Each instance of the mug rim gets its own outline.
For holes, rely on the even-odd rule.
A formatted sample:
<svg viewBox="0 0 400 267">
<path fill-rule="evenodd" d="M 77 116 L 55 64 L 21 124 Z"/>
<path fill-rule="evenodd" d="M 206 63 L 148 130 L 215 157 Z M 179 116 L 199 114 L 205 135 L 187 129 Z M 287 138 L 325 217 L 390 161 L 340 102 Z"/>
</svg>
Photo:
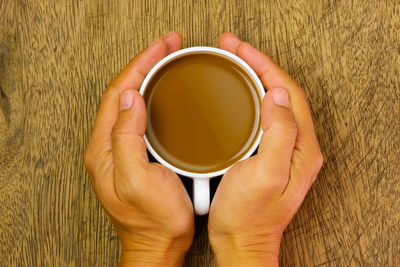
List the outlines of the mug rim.
<svg viewBox="0 0 400 267">
<path fill-rule="evenodd" d="M 193 54 L 201 52 L 220 55 L 224 56 L 227 59 L 239 65 L 249 76 L 256 86 L 259 96 L 260 105 L 265 94 L 265 90 L 259 78 L 252 68 L 243 60 L 234 54 L 222 49 L 204 46 L 196 46 L 179 50 L 172 53 L 162 59 L 155 65 L 153 67 L 146 76 L 140 88 L 139 93 L 143 95 L 151 79 L 160 69 L 174 59 L 187 54 Z M 260 128 L 256 136 L 253 140 L 253 144 L 243 156 L 237 161 L 225 168 L 217 171 L 200 173 L 187 171 L 176 167 L 171 164 L 164 159 L 157 153 L 148 140 L 145 133 L 144 138 L 147 148 L 154 158 L 160 163 L 175 172 L 186 177 L 193 178 L 203 178 L 208 179 L 222 175 L 235 164 L 250 157 L 259 145 L 263 131 L 260 124 Z M 260 106 L 259 113 L 261 117 L 261 108 Z"/>
</svg>

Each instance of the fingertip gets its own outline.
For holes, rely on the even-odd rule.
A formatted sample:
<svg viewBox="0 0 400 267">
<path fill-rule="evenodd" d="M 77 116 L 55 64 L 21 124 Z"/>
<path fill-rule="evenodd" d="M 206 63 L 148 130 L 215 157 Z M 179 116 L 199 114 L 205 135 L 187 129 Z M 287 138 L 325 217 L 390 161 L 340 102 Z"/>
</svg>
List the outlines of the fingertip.
<svg viewBox="0 0 400 267">
<path fill-rule="evenodd" d="M 141 94 L 140 95 L 139 91 L 132 88 L 133 89 L 129 89 L 127 90 L 132 91 L 132 93 L 134 96 L 134 98 L 139 97 L 139 98 L 143 98 Z"/>
<path fill-rule="evenodd" d="M 278 106 L 291 109 L 290 108 L 290 101 L 288 91 L 284 88 L 276 87 L 278 88 L 273 88 L 268 90 L 266 93 L 262 102 L 262 108 L 270 108 L 270 106 Z"/>
<path fill-rule="evenodd" d="M 147 115 L 145 102 L 143 97 L 138 91 L 134 90 L 133 111 L 135 118 L 135 120 L 137 132 L 140 136 L 144 136 L 146 128 Z"/>
<path fill-rule="evenodd" d="M 261 61 L 259 58 L 262 53 L 262 52 L 253 47 L 250 43 L 246 42 L 242 42 L 238 45 L 237 50 L 237 55 L 242 58 L 246 59 L 250 61 L 250 63 L 257 63 Z M 258 59 L 257 61 L 254 59 Z"/>
<path fill-rule="evenodd" d="M 235 39 L 239 40 L 237 36 L 231 32 L 225 32 L 220 36 L 219 41 L 226 39 Z"/>
<path fill-rule="evenodd" d="M 274 103 L 273 97 L 273 92 L 268 91 L 263 100 L 261 119 L 262 129 L 264 131 L 260 142 L 258 151 L 260 155 L 264 155 L 267 157 L 274 155 L 279 155 L 281 163 L 279 168 L 277 170 L 281 169 L 281 170 L 289 168 L 292 153 L 297 137 L 297 126 L 294 120 L 292 112 L 289 108 L 283 107 Z M 270 167 L 274 169 L 274 166 Z"/>
<path fill-rule="evenodd" d="M 240 45 L 241 41 L 237 36 L 230 32 L 224 32 L 219 39 L 218 43 L 218 47 L 234 54 L 236 54 L 237 50 L 237 47 Z"/>
<path fill-rule="evenodd" d="M 134 95 L 134 101 L 135 105 L 134 108 L 138 111 L 145 111 L 146 108 L 145 105 L 144 99 L 142 95 L 136 90 L 135 89 L 133 93 Z"/>
<path fill-rule="evenodd" d="M 169 54 L 178 50 L 181 49 L 182 45 L 182 37 L 180 33 L 176 31 L 172 31 L 168 33 L 163 39 L 167 46 L 167 54 Z"/>
<path fill-rule="evenodd" d="M 290 106 L 289 96 L 287 90 L 283 88 L 275 88 L 268 90 L 263 100 L 262 105 L 262 110 L 261 114 L 262 118 L 262 122 L 264 130 L 270 125 L 272 121 L 277 120 L 281 123 L 284 121 L 294 121 L 293 115 Z"/>
<path fill-rule="evenodd" d="M 256 52 L 254 51 L 260 52 L 249 43 L 247 42 L 242 42 L 241 42 L 239 47 L 238 45 L 238 53 L 241 52 Z"/>
<path fill-rule="evenodd" d="M 274 105 L 273 104 L 271 91 L 267 91 L 262 101 L 262 102 L 261 118 L 263 126 L 265 126 L 267 121 L 267 119 L 269 115 L 270 106 Z"/>
<path fill-rule="evenodd" d="M 132 90 L 126 90 L 121 94 L 120 99 L 120 111 L 122 111 L 128 109 L 132 106 L 134 96 L 132 92 Z"/>
<path fill-rule="evenodd" d="M 138 98 L 142 98 L 141 94 L 136 90 L 131 88 L 130 88 L 123 91 L 120 96 L 120 111 L 126 110 L 132 108 L 130 107 L 135 108 L 135 103 L 137 99 Z"/>
<path fill-rule="evenodd" d="M 147 58 L 152 59 L 152 58 L 158 61 L 166 55 L 167 51 L 168 48 L 166 42 L 162 39 L 164 38 L 160 37 L 151 44 L 147 49 L 143 50 L 143 52 L 139 55 L 145 54 Z"/>
<path fill-rule="evenodd" d="M 272 95 L 272 99 L 275 105 L 281 106 L 289 108 L 289 96 L 287 90 L 283 88 L 275 88 L 271 90 Z"/>
<path fill-rule="evenodd" d="M 134 70 L 136 69 L 143 77 L 141 77 L 140 84 L 143 80 L 145 75 L 150 71 L 153 66 L 163 58 L 166 56 L 167 52 L 167 45 L 162 38 L 158 38 L 160 39 L 155 40 L 148 48 L 144 50 L 137 56 L 135 58 L 132 62 L 133 63 L 131 66 L 127 65 Z"/>
<path fill-rule="evenodd" d="M 144 135 L 146 126 L 146 108 L 144 100 L 141 94 L 137 90 L 131 89 L 127 89 L 121 94 L 120 99 L 120 113 L 116 123 L 122 127 L 126 127 L 131 129 L 136 133 L 142 136 Z"/>
<path fill-rule="evenodd" d="M 138 91 L 131 88 L 124 90 L 121 96 L 121 103 L 124 95 L 132 98 L 130 107 L 124 109 L 119 112 L 118 117 L 113 127 L 111 134 L 113 159 L 118 169 L 128 171 L 133 167 L 139 169 L 148 161 L 146 151 L 146 145 L 143 138 L 146 127 L 146 113 L 144 100 Z"/>
<path fill-rule="evenodd" d="M 263 84 L 268 90 L 271 88 L 284 85 L 286 80 L 288 80 L 287 75 L 271 58 L 261 51 L 254 47 L 248 43 L 241 43 L 237 50 L 237 55 L 245 61 L 256 73 L 260 78 Z"/>
</svg>

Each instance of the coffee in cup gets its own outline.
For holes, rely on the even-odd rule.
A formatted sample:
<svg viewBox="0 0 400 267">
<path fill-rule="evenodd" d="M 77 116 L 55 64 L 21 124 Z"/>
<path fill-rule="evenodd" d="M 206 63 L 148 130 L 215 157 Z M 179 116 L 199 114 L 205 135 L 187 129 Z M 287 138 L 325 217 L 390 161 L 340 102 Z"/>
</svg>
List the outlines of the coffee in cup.
<svg viewBox="0 0 400 267">
<path fill-rule="evenodd" d="M 174 52 L 157 63 L 147 75 L 140 90 L 145 99 L 147 112 L 147 126 L 145 136 L 146 146 L 155 159 L 165 166 L 180 174 L 194 179 L 193 188 L 195 212 L 200 215 L 207 213 L 209 208 L 209 178 L 224 174 L 234 163 L 249 157 L 258 146 L 262 132 L 260 118 L 262 99 L 265 93 L 262 84 L 254 72 L 245 62 L 235 55 L 220 49 L 208 47 L 191 47 Z"/>
<path fill-rule="evenodd" d="M 241 159 L 251 147 L 260 129 L 260 124 L 256 119 L 256 111 L 260 96 L 254 83 L 248 75 L 238 65 L 219 55 L 203 53 L 196 53 L 182 56 L 168 63 L 154 75 L 147 87 L 144 97 L 147 108 L 147 126 L 146 135 L 147 139 L 157 153 L 169 163 L 183 170 L 198 173 L 208 173 L 224 169 Z"/>
</svg>

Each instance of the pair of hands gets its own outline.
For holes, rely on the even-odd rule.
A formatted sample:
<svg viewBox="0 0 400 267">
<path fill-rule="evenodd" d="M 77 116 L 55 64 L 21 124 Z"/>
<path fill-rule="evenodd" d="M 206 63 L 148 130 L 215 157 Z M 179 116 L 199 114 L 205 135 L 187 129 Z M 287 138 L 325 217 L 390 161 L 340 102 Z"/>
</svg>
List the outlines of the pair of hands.
<svg viewBox="0 0 400 267">
<path fill-rule="evenodd" d="M 322 166 L 323 159 L 314 131 L 312 120 L 304 92 L 289 75 L 264 54 L 230 33 L 224 33 L 219 40 L 219 47 L 237 55 L 247 62 L 259 76 L 267 92 L 262 103 L 262 126 L 264 131 L 257 155 L 236 164 L 224 175 L 214 197 L 210 209 L 208 227 L 209 237 L 217 264 L 223 266 L 277 266 L 280 241 L 285 228 L 299 207 Z M 182 264 L 186 253 L 192 242 L 194 231 L 194 215 L 191 201 L 181 181 L 175 173 L 159 164 L 148 161 L 144 139 L 146 124 L 146 109 L 144 101 L 138 91 L 146 75 L 154 65 L 164 57 L 182 47 L 182 36 L 175 31 L 157 40 L 133 59 L 117 77 L 112 80 L 102 99 L 90 141 L 85 152 L 85 163 L 96 195 L 112 221 L 120 238 L 122 251 L 120 265 L 131 265 L 178 266 Z"/>
</svg>

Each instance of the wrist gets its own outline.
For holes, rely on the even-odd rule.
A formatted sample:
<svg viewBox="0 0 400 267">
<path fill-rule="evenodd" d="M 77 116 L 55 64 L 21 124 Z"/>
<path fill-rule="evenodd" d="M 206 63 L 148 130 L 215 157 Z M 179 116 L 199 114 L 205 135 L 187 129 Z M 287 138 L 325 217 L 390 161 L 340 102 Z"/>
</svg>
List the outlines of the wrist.
<svg viewBox="0 0 400 267">
<path fill-rule="evenodd" d="M 223 250 L 217 251 L 213 250 L 214 254 L 215 261 L 217 266 L 228 266 L 232 267 L 241 266 L 253 266 L 255 267 L 260 266 L 264 266 L 275 267 L 279 266 L 278 259 L 278 254 L 265 251 L 241 250 L 231 249 L 233 250 Z"/>
<path fill-rule="evenodd" d="M 173 267 L 178 266 L 182 266 L 185 256 L 186 252 L 173 250 L 154 250 L 150 251 L 128 250 L 122 250 L 121 254 L 121 258 L 118 266 L 122 267 L 133 266 L 164 266 L 168 267 L 169 266 Z"/>
<path fill-rule="evenodd" d="M 277 235 L 253 237 L 250 235 L 227 235 L 210 238 L 210 240 L 217 266 L 232 266 L 230 267 L 239 266 L 279 266 L 278 260 L 280 244 L 282 234 L 275 234 Z"/>
<path fill-rule="evenodd" d="M 156 236 L 149 236 L 137 235 L 133 236 L 130 234 L 127 235 L 119 233 L 119 235 L 121 246 L 121 258 L 118 266 L 182 266 L 186 253 L 190 247 L 192 238 L 187 237 L 175 238 L 168 238 L 160 235 Z"/>
</svg>

